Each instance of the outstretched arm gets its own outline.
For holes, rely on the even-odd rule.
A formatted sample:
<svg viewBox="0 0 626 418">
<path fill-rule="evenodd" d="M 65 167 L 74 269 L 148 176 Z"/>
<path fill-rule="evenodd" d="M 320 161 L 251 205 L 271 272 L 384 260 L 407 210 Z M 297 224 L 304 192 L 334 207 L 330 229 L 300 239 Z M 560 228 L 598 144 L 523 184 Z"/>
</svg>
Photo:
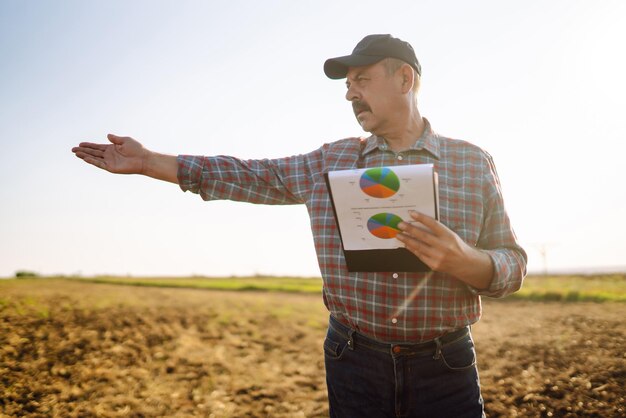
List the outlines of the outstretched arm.
<svg viewBox="0 0 626 418">
<path fill-rule="evenodd" d="M 153 178 L 178 184 L 177 171 L 177 156 L 157 153 L 144 148 L 142 144 L 130 137 L 122 137 L 110 134 L 106 136 L 112 144 L 99 144 L 84 142 L 77 147 L 71 148 L 75 155 L 90 164 L 112 173 L 123 174 L 142 174 Z"/>
</svg>

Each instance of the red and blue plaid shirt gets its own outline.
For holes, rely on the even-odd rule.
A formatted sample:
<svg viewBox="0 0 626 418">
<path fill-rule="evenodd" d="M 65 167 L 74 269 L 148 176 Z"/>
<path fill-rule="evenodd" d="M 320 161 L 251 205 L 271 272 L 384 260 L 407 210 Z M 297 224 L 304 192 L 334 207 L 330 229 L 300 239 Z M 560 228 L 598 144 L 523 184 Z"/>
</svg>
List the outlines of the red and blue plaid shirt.
<svg viewBox="0 0 626 418">
<path fill-rule="evenodd" d="M 517 242 L 504 206 L 498 177 L 490 155 L 468 142 L 446 138 L 434 133 L 427 121 L 424 133 L 409 150 L 398 152 L 391 150 L 382 138 L 375 136 L 367 138 L 362 155 L 364 167 L 433 163 L 439 177 L 440 221 L 470 244 L 488 253 L 493 261 L 494 276 L 489 289 L 479 291 L 445 273 L 367 272 L 348 272 L 324 176 L 329 171 L 355 168 L 361 152 L 360 138 L 348 138 L 324 145 L 311 153 L 277 159 L 243 160 L 228 156 L 203 157 L 197 156 L 178 156 L 178 179 L 182 190 L 197 193 L 205 200 L 227 199 L 262 204 L 305 204 L 308 209 L 315 246 L 324 284 L 323 291 L 324 303 L 333 316 L 367 336 L 383 342 L 418 342 L 432 339 L 444 333 L 477 322 L 481 314 L 480 295 L 502 297 L 519 289 L 526 271 L 527 255 Z"/>
</svg>

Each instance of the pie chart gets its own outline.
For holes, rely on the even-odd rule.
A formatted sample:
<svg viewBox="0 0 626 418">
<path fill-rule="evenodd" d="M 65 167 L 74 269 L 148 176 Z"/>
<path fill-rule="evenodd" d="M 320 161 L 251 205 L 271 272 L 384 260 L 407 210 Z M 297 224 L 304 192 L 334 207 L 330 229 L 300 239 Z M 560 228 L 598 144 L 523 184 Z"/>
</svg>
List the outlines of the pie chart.
<svg viewBox="0 0 626 418">
<path fill-rule="evenodd" d="M 377 198 L 387 198 L 392 196 L 400 189 L 400 182 L 398 176 L 390 169 L 386 167 L 375 168 L 367 169 L 361 176 L 359 184 L 362 191 L 369 196 Z"/>
<path fill-rule="evenodd" d="M 367 223 L 367 227 L 370 233 L 375 236 L 382 239 L 390 239 L 395 237 L 400 231 L 397 226 L 403 220 L 398 216 L 391 213 L 378 213 L 370 218 Z"/>
</svg>

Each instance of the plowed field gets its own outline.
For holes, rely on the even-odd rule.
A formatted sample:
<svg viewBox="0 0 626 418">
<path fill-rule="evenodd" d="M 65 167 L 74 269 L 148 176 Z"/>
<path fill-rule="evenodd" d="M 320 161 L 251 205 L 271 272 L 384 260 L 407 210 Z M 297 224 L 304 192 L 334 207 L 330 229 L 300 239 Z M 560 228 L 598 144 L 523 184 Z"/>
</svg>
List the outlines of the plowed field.
<svg viewBox="0 0 626 418">
<path fill-rule="evenodd" d="M 0 416 L 46 417 L 142 417 L 167 416 L 240 417 L 327 417 L 322 346 L 328 316 L 319 295 L 253 292 L 237 292 L 129 287 L 56 280 L 17 280 L 0 284 Z M 626 413 L 626 303 L 578 303 L 499 301 L 485 300 L 483 319 L 473 328 L 487 413 L 491 417 L 623 417 Z"/>
</svg>

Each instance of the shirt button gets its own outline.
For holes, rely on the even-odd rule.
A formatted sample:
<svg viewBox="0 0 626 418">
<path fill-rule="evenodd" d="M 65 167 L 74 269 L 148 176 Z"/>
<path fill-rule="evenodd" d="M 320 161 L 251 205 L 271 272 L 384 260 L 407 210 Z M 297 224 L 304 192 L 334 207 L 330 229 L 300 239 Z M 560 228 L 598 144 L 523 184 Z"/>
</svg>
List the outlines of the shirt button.
<svg viewBox="0 0 626 418">
<path fill-rule="evenodd" d="M 393 273 L 392 276 L 395 280 L 396 279 L 399 277 L 398 273 Z"/>
<path fill-rule="evenodd" d="M 397 318 L 392 318 L 391 321 L 394 325 L 395 324 L 398 322 Z"/>
<path fill-rule="evenodd" d="M 397 155 L 397 159 L 401 161 L 402 159 L 403 161 L 403 156 L 401 155 Z"/>
</svg>

